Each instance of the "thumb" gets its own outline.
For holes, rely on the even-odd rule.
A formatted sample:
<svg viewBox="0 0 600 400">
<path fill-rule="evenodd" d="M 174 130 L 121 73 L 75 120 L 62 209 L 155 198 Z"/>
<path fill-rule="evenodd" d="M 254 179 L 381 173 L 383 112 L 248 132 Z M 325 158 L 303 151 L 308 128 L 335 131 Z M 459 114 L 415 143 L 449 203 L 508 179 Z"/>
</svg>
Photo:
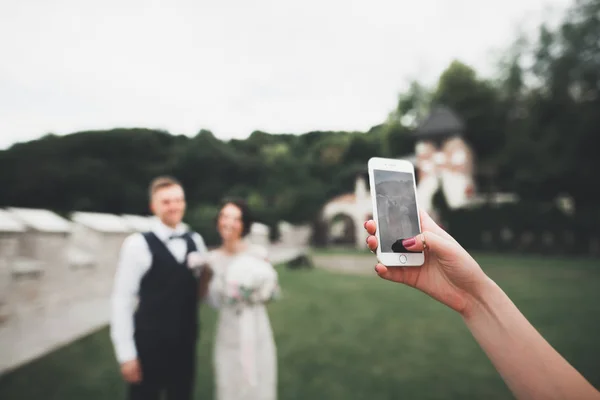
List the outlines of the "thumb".
<svg viewBox="0 0 600 400">
<path fill-rule="evenodd" d="M 452 242 L 430 231 L 425 231 L 420 234 L 403 241 L 403 245 L 407 250 L 414 251 L 422 251 L 429 252 L 443 258 L 450 256 L 453 252 Z"/>
</svg>

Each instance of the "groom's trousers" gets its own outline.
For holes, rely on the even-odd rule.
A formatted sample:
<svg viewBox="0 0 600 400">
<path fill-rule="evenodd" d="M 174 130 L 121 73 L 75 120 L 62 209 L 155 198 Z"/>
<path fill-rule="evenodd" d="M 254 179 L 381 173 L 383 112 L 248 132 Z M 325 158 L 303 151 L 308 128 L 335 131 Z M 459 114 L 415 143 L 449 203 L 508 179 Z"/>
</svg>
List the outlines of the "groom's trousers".
<svg viewBox="0 0 600 400">
<path fill-rule="evenodd" d="M 191 400 L 193 395 L 195 373 L 196 351 L 195 340 L 175 342 L 137 336 L 136 341 L 142 372 L 142 381 L 138 384 L 132 384 L 129 388 L 129 400 L 159 400 L 164 392 L 167 400 Z"/>
</svg>

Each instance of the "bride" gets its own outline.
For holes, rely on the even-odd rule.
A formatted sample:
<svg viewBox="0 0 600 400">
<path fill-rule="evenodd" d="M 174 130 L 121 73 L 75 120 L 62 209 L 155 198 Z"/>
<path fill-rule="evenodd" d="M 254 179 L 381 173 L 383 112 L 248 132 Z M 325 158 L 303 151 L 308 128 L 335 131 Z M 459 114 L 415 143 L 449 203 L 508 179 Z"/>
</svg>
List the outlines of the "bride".
<svg viewBox="0 0 600 400">
<path fill-rule="evenodd" d="M 223 243 L 218 249 L 211 251 L 208 257 L 208 263 L 213 272 L 213 277 L 209 285 L 207 299 L 210 304 L 219 310 L 214 351 L 214 362 L 217 400 L 275 400 L 277 396 L 277 363 L 276 348 L 270 323 L 265 304 L 278 296 L 279 290 L 276 271 L 267 260 L 266 249 L 248 243 L 243 239 L 250 231 L 251 220 L 247 206 L 242 200 L 226 200 L 220 210 L 217 219 L 217 228 Z"/>
</svg>

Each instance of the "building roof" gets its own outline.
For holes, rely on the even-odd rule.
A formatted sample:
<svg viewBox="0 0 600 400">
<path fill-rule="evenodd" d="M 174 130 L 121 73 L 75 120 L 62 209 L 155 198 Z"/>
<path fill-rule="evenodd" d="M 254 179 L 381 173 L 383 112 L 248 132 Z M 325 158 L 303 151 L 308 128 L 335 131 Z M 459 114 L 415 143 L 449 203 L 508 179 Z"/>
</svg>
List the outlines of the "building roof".
<svg viewBox="0 0 600 400">
<path fill-rule="evenodd" d="M 462 134 L 464 130 L 464 123 L 452 110 L 444 106 L 436 106 L 423 122 L 418 127 L 415 132 L 415 136 L 428 137 L 435 137 L 458 134 Z"/>
<path fill-rule="evenodd" d="M 74 222 L 96 231 L 104 233 L 127 233 L 132 231 L 125 219 L 117 215 L 104 213 L 82 212 L 74 212 L 71 217 Z"/>
<path fill-rule="evenodd" d="M 121 216 L 125 221 L 125 222 L 129 227 L 131 231 L 144 232 L 151 230 L 153 220 L 153 216 L 145 216 L 125 214 Z"/>
<path fill-rule="evenodd" d="M 0 232 L 13 232 L 17 233 L 26 231 L 26 227 L 25 224 L 15 217 L 9 212 L 5 210 L 0 209 Z"/>
<path fill-rule="evenodd" d="M 56 233 L 67 233 L 71 231 L 71 222 L 50 210 L 40 209 L 18 208 L 8 208 L 8 210 L 14 217 L 22 222 L 27 228 L 41 232 Z"/>
</svg>

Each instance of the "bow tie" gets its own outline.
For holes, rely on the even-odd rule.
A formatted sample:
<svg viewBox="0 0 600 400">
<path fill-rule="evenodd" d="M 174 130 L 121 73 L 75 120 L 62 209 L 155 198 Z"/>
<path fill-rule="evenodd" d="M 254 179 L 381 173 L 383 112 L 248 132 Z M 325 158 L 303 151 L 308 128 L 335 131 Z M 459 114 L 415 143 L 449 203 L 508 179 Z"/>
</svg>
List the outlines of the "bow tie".
<svg viewBox="0 0 600 400">
<path fill-rule="evenodd" d="M 186 238 L 186 234 L 185 233 L 183 234 L 174 234 L 170 236 L 169 237 L 168 239 L 169 241 L 175 239 L 184 239 Z"/>
</svg>

